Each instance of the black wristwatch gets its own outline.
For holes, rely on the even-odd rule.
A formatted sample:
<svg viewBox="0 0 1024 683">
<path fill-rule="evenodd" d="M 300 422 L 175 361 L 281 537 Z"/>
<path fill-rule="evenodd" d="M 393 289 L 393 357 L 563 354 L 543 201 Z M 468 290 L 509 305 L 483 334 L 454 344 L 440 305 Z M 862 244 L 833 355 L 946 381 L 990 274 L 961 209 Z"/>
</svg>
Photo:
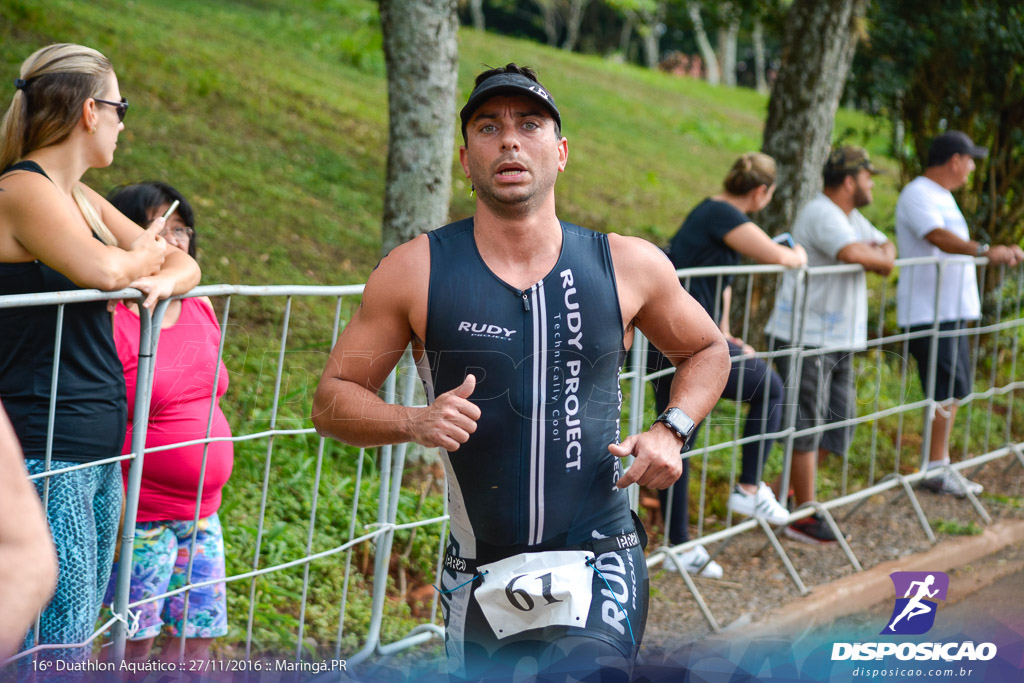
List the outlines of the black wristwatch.
<svg viewBox="0 0 1024 683">
<path fill-rule="evenodd" d="M 684 441 L 683 450 L 687 450 L 690 445 L 690 439 L 696 428 L 696 422 L 680 409 L 674 407 L 670 407 L 657 418 L 656 422 L 660 422 L 664 424 L 675 433 Z"/>
</svg>

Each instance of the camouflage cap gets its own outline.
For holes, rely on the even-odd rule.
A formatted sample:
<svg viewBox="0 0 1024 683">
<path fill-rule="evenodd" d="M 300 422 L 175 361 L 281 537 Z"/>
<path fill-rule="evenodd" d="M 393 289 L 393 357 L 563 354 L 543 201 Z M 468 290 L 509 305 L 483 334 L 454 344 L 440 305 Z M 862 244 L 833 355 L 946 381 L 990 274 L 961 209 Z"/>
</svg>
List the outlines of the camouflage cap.
<svg viewBox="0 0 1024 683">
<path fill-rule="evenodd" d="M 866 150 L 857 146 L 848 145 L 833 148 L 823 170 L 825 176 L 854 175 L 862 169 L 867 169 L 872 175 L 884 172 L 874 167 Z"/>
</svg>

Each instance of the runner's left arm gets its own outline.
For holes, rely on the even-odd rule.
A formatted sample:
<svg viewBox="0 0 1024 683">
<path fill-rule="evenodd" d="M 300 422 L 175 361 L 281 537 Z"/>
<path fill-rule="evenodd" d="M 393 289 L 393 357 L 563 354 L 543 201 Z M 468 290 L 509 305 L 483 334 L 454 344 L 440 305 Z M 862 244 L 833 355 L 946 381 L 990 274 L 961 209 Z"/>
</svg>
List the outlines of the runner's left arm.
<svg viewBox="0 0 1024 683">
<path fill-rule="evenodd" d="M 729 352 L 724 336 L 706 312 L 682 287 L 669 260 L 653 245 L 641 239 L 609 235 L 623 310 L 627 328 L 637 327 L 677 368 L 671 385 L 669 407 L 678 407 L 697 423 L 713 409 L 725 386 L 730 370 Z M 608 446 L 611 453 L 621 457 L 632 454 L 637 458 L 617 484 L 621 489 L 634 483 L 655 488 L 666 488 L 676 481 L 683 470 L 680 455 L 683 440 L 659 421 L 645 432 L 627 437 L 621 444 Z"/>
</svg>

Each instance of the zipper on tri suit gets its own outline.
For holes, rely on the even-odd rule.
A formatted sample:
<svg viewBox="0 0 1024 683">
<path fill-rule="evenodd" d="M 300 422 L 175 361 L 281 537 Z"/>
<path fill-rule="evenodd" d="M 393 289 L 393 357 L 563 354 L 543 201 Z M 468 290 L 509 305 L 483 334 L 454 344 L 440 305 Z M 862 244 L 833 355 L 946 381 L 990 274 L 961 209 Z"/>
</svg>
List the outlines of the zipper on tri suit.
<svg viewBox="0 0 1024 683">
<path fill-rule="evenodd" d="M 524 310 L 527 312 L 531 310 L 529 302 L 528 295 L 526 291 L 520 290 L 520 294 L 522 298 Z"/>
</svg>

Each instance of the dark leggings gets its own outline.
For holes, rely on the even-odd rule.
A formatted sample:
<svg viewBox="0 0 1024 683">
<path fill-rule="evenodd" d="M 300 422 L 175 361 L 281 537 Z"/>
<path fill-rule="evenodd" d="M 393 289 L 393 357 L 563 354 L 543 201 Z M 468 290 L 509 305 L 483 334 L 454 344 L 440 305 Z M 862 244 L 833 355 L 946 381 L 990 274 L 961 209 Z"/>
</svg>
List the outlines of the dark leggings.
<svg viewBox="0 0 1024 683">
<path fill-rule="evenodd" d="M 733 363 L 721 397 L 748 403 L 749 409 L 743 431 L 743 438 L 779 431 L 782 419 L 783 383 L 779 375 L 760 359 L 749 358 L 739 363 Z M 673 492 L 672 513 L 667 521 L 670 543 L 674 545 L 688 541 L 688 498 L 689 460 L 684 458 L 682 475 L 671 488 Z M 774 438 L 747 442 L 742 448 L 742 468 L 738 482 L 755 486 L 762 480 L 763 464 L 774 443 Z M 672 374 L 652 380 L 655 393 L 657 414 L 663 412 L 668 407 Z M 652 372 L 670 367 L 669 361 L 660 353 L 652 348 L 648 357 L 648 371 Z M 729 341 L 730 357 L 742 355 L 742 348 Z M 663 511 L 667 508 L 668 489 L 659 491 Z M 699 423 L 690 443 L 699 448 L 698 434 L 701 427 Z M 740 388 L 741 367 L 743 376 Z"/>
</svg>

